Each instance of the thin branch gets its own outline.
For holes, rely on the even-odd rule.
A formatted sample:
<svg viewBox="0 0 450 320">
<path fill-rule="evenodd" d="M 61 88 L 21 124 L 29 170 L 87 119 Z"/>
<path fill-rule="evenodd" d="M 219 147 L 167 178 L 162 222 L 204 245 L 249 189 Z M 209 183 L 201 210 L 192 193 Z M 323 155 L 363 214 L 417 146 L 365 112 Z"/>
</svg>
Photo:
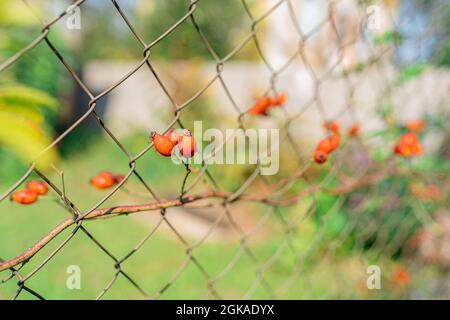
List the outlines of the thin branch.
<svg viewBox="0 0 450 320">
<path fill-rule="evenodd" d="M 107 218 L 131 214 L 148 211 L 154 211 L 174 207 L 178 207 L 190 203 L 206 199 L 216 198 L 227 199 L 234 193 L 228 192 L 208 191 L 187 196 L 182 199 L 165 200 L 146 204 L 136 205 L 128 205 L 99 209 L 93 211 L 87 214 L 81 214 L 77 220 L 70 218 L 65 219 L 40 240 L 21 254 L 14 258 L 0 263 L 0 271 L 7 269 L 27 261 L 49 243 L 53 239 L 66 229 L 80 220 L 91 220 L 103 218 Z M 243 195 L 238 199 L 242 200 L 259 202 L 274 206 L 282 206 L 291 205 L 297 202 L 301 196 L 301 193 L 293 197 L 282 199 L 276 199 Z M 233 201 L 238 200 L 233 198 Z"/>
</svg>

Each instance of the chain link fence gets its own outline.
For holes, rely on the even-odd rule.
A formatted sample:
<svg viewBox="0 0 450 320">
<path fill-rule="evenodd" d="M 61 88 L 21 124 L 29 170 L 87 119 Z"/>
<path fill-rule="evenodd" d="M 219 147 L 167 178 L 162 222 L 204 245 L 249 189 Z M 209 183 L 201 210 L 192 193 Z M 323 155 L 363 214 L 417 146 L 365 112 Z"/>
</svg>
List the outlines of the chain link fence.
<svg viewBox="0 0 450 320">
<path fill-rule="evenodd" d="M 352 24 L 339 15 L 339 7 L 349 1 L 327 1 L 324 19 L 306 33 L 299 25 L 300 17 L 293 0 L 273 1 L 261 15 L 252 10 L 254 2 L 242 0 L 240 4 L 249 22 L 248 32 L 231 51 L 220 56 L 197 22 L 197 13 L 204 1 L 186 1 L 186 13 L 156 39 L 144 39 L 119 2 L 112 0 L 109 5 L 123 21 L 142 50 L 142 58 L 116 83 L 95 95 L 52 40 L 52 27 L 90 0 L 79 0 L 49 22 L 42 22 L 42 32 L 24 48 L 0 63 L 0 75 L 40 45 L 46 45 L 76 84 L 90 98 L 83 114 L 36 156 L 22 177 L 2 194 L 1 201 L 6 203 L 13 192 L 33 176 L 38 176 L 48 184 L 68 216 L 55 227 L 50 226 L 42 238 L 27 248 L 15 244 L 14 238 L 8 245 L 17 251 L 14 256 L 0 257 L 1 287 L 16 287 L 12 298 L 59 298 L 51 294 L 45 297 L 41 284 L 33 285 L 33 280 L 82 234 L 98 249 L 97 254 L 107 257 L 114 270 L 111 277 L 94 298 L 100 299 L 116 289 L 116 282 L 126 282 L 144 298 L 165 298 L 187 268 L 195 269 L 198 276 L 192 289 L 195 293 L 187 292 L 184 297 L 205 298 L 299 298 L 312 296 L 302 290 L 325 291 L 322 297 L 353 297 L 370 295 L 366 282 L 368 265 L 379 265 L 387 282 L 393 266 L 404 260 L 411 275 L 418 274 L 430 264 L 430 259 L 414 256 L 422 249 L 408 250 L 424 226 L 437 225 L 434 210 L 417 198 L 408 216 L 388 214 L 399 206 L 407 206 L 398 200 L 410 192 L 386 181 L 395 178 L 437 183 L 445 191 L 447 187 L 445 174 L 418 171 L 414 165 L 391 156 L 381 161 L 372 160 L 371 156 L 378 147 L 386 147 L 386 142 L 368 134 L 342 139 L 339 149 L 324 167 L 314 163 L 312 149 L 304 146 L 304 138 L 308 136 L 308 129 L 303 129 L 302 116 L 313 108 L 318 113 L 316 128 L 332 121 L 349 124 L 358 124 L 364 129 L 364 110 L 354 93 L 368 76 L 378 89 L 375 108 L 381 109 L 399 88 L 398 79 L 387 66 L 395 68 L 391 62 L 395 52 L 396 40 L 377 45 L 367 33 L 372 19 L 367 8 L 388 7 L 385 2 L 355 4 Z M 165 181 L 172 189 L 171 197 L 161 196 L 153 181 L 148 181 L 139 166 L 145 156 L 158 157 L 151 143 L 137 154 L 130 151 L 108 126 L 96 108 L 100 100 L 108 96 L 137 72 L 144 70 L 153 76 L 170 105 L 173 116 L 164 131 L 193 126 L 182 119 L 194 103 L 214 85 L 222 88 L 235 113 L 236 127 L 246 130 L 253 125 L 249 105 L 241 105 L 235 97 L 223 72 L 239 52 L 251 45 L 269 74 L 264 96 L 272 96 L 286 91 L 279 83 L 286 70 L 296 65 L 304 66 L 311 81 L 311 99 L 303 104 L 288 99 L 289 108 L 281 107 L 277 116 L 282 157 L 280 173 L 273 176 L 262 176 L 260 163 L 236 177 L 233 188 L 224 188 L 210 164 L 186 165 L 183 179 Z M 83 210 L 65 189 L 65 169 L 59 171 L 60 180 L 55 179 L 37 165 L 39 158 L 54 149 L 88 118 L 95 119 L 110 143 L 116 145 L 127 159 L 129 167 L 124 179 L 103 196 L 89 209 Z M 198 35 L 195 45 L 204 47 L 215 65 L 215 73 L 199 91 L 180 104 L 155 67 L 151 50 L 170 38 L 171 34 L 184 25 L 192 26 Z M 161 277 L 150 265 L 159 263 L 156 255 L 152 261 L 136 261 L 154 271 L 135 275 L 126 270 L 133 257 L 143 251 L 161 229 L 165 229 L 165 235 L 184 249 L 177 252 L 162 252 L 166 255 L 182 256 L 181 261 L 162 267 L 169 269 L 171 276 L 156 290 L 145 285 L 144 278 Z M 108 240 L 92 231 L 90 223 L 101 224 L 108 219 L 133 219 L 137 213 L 159 217 L 145 235 L 123 255 L 110 247 L 134 230 L 129 230 Z M 289 42 L 297 43 L 295 53 L 281 64 L 274 64 L 264 50 L 264 24 L 280 10 L 287 12 L 296 36 Z M 180 207 L 190 209 L 201 208 L 212 212 L 206 232 L 193 241 L 172 221 L 170 211 Z M 212 246 L 213 256 L 222 254 L 220 245 L 209 244 L 211 235 L 224 224 L 233 233 L 234 249 L 226 264 L 212 268 L 210 259 L 198 251 L 206 245 Z M 319 72 L 308 51 L 309 44 L 325 34 L 328 38 L 329 58 L 324 72 Z M 345 92 L 341 109 L 328 109 L 323 96 L 324 82 L 339 78 L 344 85 L 339 88 Z M 139 203 L 135 201 L 109 207 L 104 205 L 108 200 L 127 188 L 132 180 L 146 191 Z M 443 284 L 428 282 L 417 286 L 425 289 L 429 297 L 442 297 L 449 293 Z M 339 279 L 344 271 L 352 272 L 351 263 L 358 265 L 357 285 Z M 243 288 L 222 289 L 228 277 L 242 277 Z M 388 118 L 368 109 L 369 117 L 377 117 L 384 127 L 393 127 Z M 325 289 L 317 280 L 325 269 L 332 274 Z M 257 243 L 262 239 L 275 244 L 262 255 Z M 242 262 L 251 272 L 241 276 L 235 269 Z M 259 218 L 244 223 L 243 218 L 255 209 Z M 307 241 L 299 240 L 311 224 L 315 225 Z M 387 10 L 386 18 L 395 29 L 394 13 Z M 15 225 L 11 235 L 19 237 L 22 231 L 20 225 Z M 129 298 L 128 294 L 118 292 L 114 297 Z M 339 263 L 360 254 L 347 265 Z M 164 168 L 155 168 L 165 180 Z M 443 271 L 435 280 L 449 275 Z M 103 274 L 107 270 L 94 270 Z M 99 167 L 90 170 L 103 170 Z"/>
</svg>

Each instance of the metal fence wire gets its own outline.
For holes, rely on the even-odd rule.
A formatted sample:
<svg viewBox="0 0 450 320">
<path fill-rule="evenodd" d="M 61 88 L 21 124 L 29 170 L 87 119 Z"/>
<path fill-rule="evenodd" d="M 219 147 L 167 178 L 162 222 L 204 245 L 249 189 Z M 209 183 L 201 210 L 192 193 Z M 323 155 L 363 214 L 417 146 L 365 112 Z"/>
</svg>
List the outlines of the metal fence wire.
<svg viewBox="0 0 450 320">
<path fill-rule="evenodd" d="M 109 259 L 114 271 L 110 280 L 97 295 L 98 300 L 114 289 L 117 280 L 126 281 L 146 298 L 163 298 L 189 266 L 197 268 L 203 279 L 195 287 L 205 289 L 204 298 L 252 298 L 258 289 L 263 293 L 257 297 L 283 298 L 295 288 L 296 280 L 301 279 L 306 265 L 334 255 L 353 235 L 356 240 L 351 246 L 351 252 L 367 250 L 368 241 L 378 234 L 373 242 L 378 244 L 368 259 L 376 263 L 380 256 L 394 257 L 412 235 L 409 231 L 412 223 L 420 225 L 433 220 L 425 207 L 420 207 L 421 218 L 396 224 L 396 234 L 391 237 L 386 237 L 391 221 L 373 221 L 364 213 L 370 203 L 362 202 L 354 205 L 350 218 L 342 229 L 331 239 L 325 231 L 325 225 L 348 201 L 353 191 L 364 189 L 368 194 L 379 191 L 378 186 L 386 177 L 403 174 L 394 159 L 381 165 L 377 163 L 345 170 L 345 158 L 357 149 L 369 154 L 372 146 L 361 138 L 343 141 L 326 175 L 318 178 L 312 155 L 306 156 L 300 150 L 299 138 L 292 128 L 301 125 L 297 120 L 309 109 L 316 108 L 322 121 L 316 126 L 332 121 L 359 123 L 354 94 L 365 69 L 373 69 L 374 81 L 383 82 L 381 101 L 395 90 L 392 76 L 385 71 L 384 64 L 392 55 L 395 43 L 378 47 L 365 38 L 364 30 L 367 23 L 366 5 L 359 5 L 355 37 L 351 38 L 339 30 L 336 11 L 341 1 L 328 1 L 327 13 L 322 22 L 308 33 L 301 30 L 293 0 L 280 0 L 261 15 L 256 16 L 246 0 L 239 1 L 250 22 L 247 35 L 225 56 L 219 55 L 197 21 L 197 12 L 205 0 L 186 1 L 186 13 L 157 38 L 150 42 L 141 36 L 119 1 L 112 0 L 110 4 L 125 23 L 142 49 L 142 59 L 113 85 L 95 95 L 52 40 L 51 32 L 56 23 L 69 15 L 75 7 L 81 7 L 90 0 L 79 0 L 49 22 L 43 23 L 42 32 L 32 41 L 0 64 L 0 74 L 40 45 L 48 46 L 73 80 L 90 99 L 85 112 L 36 157 L 22 177 L 1 196 L 0 200 L 5 201 L 32 176 L 37 174 L 56 193 L 68 217 L 31 246 L 13 257 L 2 257 L 0 264 L 1 286 L 16 281 L 17 289 L 12 299 L 20 298 L 25 292 L 39 299 L 47 298 L 30 281 L 61 253 L 68 244 L 77 240 L 76 234 L 85 234 Z M 108 127 L 96 109 L 99 100 L 113 92 L 138 71 L 147 70 L 154 78 L 171 104 L 173 117 L 166 130 L 186 127 L 182 116 L 213 84 L 222 87 L 235 111 L 238 127 L 244 129 L 250 128 L 245 120 L 249 117 L 250 106 L 239 105 L 222 74 L 228 64 L 246 46 L 254 46 L 260 60 L 269 73 L 265 95 L 275 95 L 283 91 L 278 82 L 285 71 L 296 63 L 305 67 L 313 82 L 311 99 L 293 112 L 284 108 L 280 108 L 283 118 L 280 127 L 280 146 L 290 152 L 292 170 L 287 174 L 271 176 L 261 175 L 261 164 L 256 164 L 234 190 L 223 189 L 206 162 L 195 168 L 186 164 L 185 177 L 180 182 L 169 182 L 175 191 L 171 198 L 163 199 L 151 182 L 145 179 L 139 169 L 139 161 L 154 148 L 152 143 L 135 155 L 126 148 Z M 60 143 L 89 117 L 95 119 L 112 144 L 116 144 L 128 159 L 129 169 L 124 179 L 109 191 L 90 210 L 82 211 L 65 191 L 64 182 L 51 180 L 48 174 L 38 168 L 36 161 Z M 198 35 L 197 45 L 206 49 L 215 65 L 215 74 L 206 84 L 184 103 L 179 104 L 155 67 L 152 58 L 152 49 L 165 41 L 173 41 L 169 36 L 184 24 L 195 28 Z M 171 277 L 159 290 L 151 291 L 142 284 L 142 279 L 127 272 L 125 262 L 151 242 L 156 232 L 164 227 L 169 229 L 169 237 L 180 243 L 185 249 L 183 262 L 175 267 Z M 123 256 L 117 256 L 110 248 L 110 243 L 101 240 L 90 230 L 89 221 L 96 220 L 100 224 L 107 218 L 131 219 L 138 211 L 153 215 L 159 211 L 159 220 L 139 242 Z M 262 49 L 261 25 L 279 10 L 287 10 L 297 36 L 298 48 L 281 67 L 275 67 Z M 222 223 L 227 223 L 238 236 L 238 246 L 234 255 L 220 272 L 212 272 L 197 251 Z M 166 214 L 177 207 L 196 207 L 213 208 L 217 212 L 206 233 L 195 242 L 190 241 Z M 338 59 L 324 72 L 318 75 L 304 49 L 314 37 L 326 32 L 330 33 Z M 221 290 L 220 282 L 235 271 L 235 267 L 243 258 L 255 269 L 251 286 L 240 289 L 244 294 Z M 105 202 L 125 187 L 130 177 L 138 181 L 148 193 L 148 201 L 105 208 Z M 342 110 L 328 110 L 319 91 L 326 80 L 337 77 L 344 80 L 346 95 Z M 262 257 L 252 242 L 252 237 L 269 223 L 276 225 L 275 231 L 266 237 L 282 238 L 269 257 Z M 345 51 L 359 43 L 370 53 L 353 71 L 343 67 Z M 295 239 L 299 226 L 307 219 L 315 216 L 318 220 L 318 229 L 306 246 L 299 245 Z M 260 204 L 261 213 L 251 228 L 243 227 L 236 217 L 247 214 L 244 208 L 235 205 L 244 202 Z M 317 215 L 321 200 L 318 193 L 326 190 L 338 198 L 324 215 Z M 269 280 L 267 274 L 272 267 L 279 265 L 287 254 L 292 259 L 278 276 L 277 281 Z M 286 214 L 285 208 L 296 208 L 305 199 L 309 199 L 303 209 Z M 415 260 L 407 268 L 420 269 L 424 261 Z M 335 178 L 341 183 L 330 189 L 327 183 Z M 43 248 L 53 247 L 46 256 L 38 255 Z M 264 186 L 266 193 L 252 187 L 256 184 Z M 34 263 L 33 268 L 24 271 L 30 262 Z M 341 296 L 346 294 L 330 293 L 330 297 Z M 311 280 L 310 290 L 318 289 Z M 65 238 L 56 237 L 70 230 Z M 22 232 L 18 224 L 15 233 Z M 303 292 L 293 297 L 303 298 Z M 158 276 L 147 273 L 146 277 Z"/>
</svg>

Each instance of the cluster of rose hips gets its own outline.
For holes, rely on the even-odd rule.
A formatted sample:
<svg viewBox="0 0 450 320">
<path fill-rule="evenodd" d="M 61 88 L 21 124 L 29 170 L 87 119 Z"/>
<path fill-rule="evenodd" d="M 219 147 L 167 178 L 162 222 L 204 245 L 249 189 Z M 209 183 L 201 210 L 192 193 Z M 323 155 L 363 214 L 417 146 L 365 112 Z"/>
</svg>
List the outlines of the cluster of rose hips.
<svg viewBox="0 0 450 320">
<path fill-rule="evenodd" d="M 179 147 L 178 148 L 181 154 L 184 158 L 188 158 L 192 157 L 195 153 L 196 149 L 196 143 L 194 138 L 189 130 L 185 129 L 184 128 L 182 136 L 173 130 L 169 130 L 164 136 L 153 131 L 151 134 L 151 139 L 154 145 L 157 152 L 166 157 L 170 157 L 173 152 L 175 147 Z"/>
<path fill-rule="evenodd" d="M 423 130 L 426 125 L 424 121 L 420 120 L 414 120 L 406 124 L 406 129 L 407 127 L 408 132 L 402 135 L 399 139 L 397 143 L 394 147 L 394 153 L 395 153 L 403 157 L 408 157 L 417 156 L 423 153 L 423 147 L 420 142 L 417 136 L 417 133 Z"/>
<path fill-rule="evenodd" d="M 28 182 L 25 188 L 17 191 L 11 195 L 10 200 L 20 204 L 31 204 L 37 201 L 39 196 L 44 195 L 48 193 L 48 187 L 44 181 L 33 180 Z"/>
<path fill-rule="evenodd" d="M 423 150 L 423 148 L 416 134 L 411 132 L 409 132 L 402 135 L 397 143 L 394 147 L 394 152 L 399 155 L 405 157 L 409 157 L 416 156 L 422 154 Z"/>
<path fill-rule="evenodd" d="M 106 171 L 102 171 L 95 176 L 90 180 L 91 185 L 99 189 L 106 189 L 110 188 L 115 185 L 120 183 L 121 181 L 125 179 L 125 176 L 121 174 L 115 175 L 114 175 L 110 172 Z"/>
<path fill-rule="evenodd" d="M 330 153 L 337 149 L 339 145 L 340 141 L 340 126 L 338 123 L 333 121 L 334 122 L 328 122 L 324 124 L 325 129 L 329 130 L 332 134 L 326 138 L 322 139 L 318 144 L 315 151 L 314 156 L 314 161 L 319 164 L 322 164 L 326 162 Z"/>
<path fill-rule="evenodd" d="M 268 115 L 268 109 L 271 107 L 277 107 L 281 106 L 286 103 L 286 98 L 285 94 L 281 93 L 280 93 L 276 95 L 278 96 L 272 97 L 264 96 L 259 98 L 250 110 L 250 113 L 255 115 L 266 116 Z"/>
</svg>

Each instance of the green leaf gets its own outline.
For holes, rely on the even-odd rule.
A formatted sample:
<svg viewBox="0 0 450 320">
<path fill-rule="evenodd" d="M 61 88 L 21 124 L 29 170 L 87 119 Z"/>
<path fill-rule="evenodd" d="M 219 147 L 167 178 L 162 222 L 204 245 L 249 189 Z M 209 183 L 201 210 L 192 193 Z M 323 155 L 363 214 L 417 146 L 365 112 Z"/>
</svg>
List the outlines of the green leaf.
<svg viewBox="0 0 450 320">
<path fill-rule="evenodd" d="M 25 26 L 38 25 L 39 21 L 37 20 L 35 15 L 37 14 L 40 16 L 42 13 L 42 9 L 38 6 L 34 6 L 33 10 L 37 10 L 37 13 L 29 9 L 24 3 L 17 1 L 0 0 L 0 25 Z"/>
<path fill-rule="evenodd" d="M 347 223 L 347 219 L 345 214 L 338 212 L 331 217 L 330 217 L 325 226 L 326 232 L 331 239 L 332 239 L 338 236 L 342 231 L 345 227 Z"/>
<path fill-rule="evenodd" d="M 374 38 L 374 43 L 377 45 L 385 45 L 396 44 L 400 43 L 403 39 L 402 35 L 398 32 L 394 30 L 388 30 L 386 31 L 380 35 Z"/>
<path fill-rule="evenodd" d="M 423 73 L 426 69 L 428 65 L 424 63 L 420 63 L 415 65 L 409 66 L 402 69 L 397 82 L 402 85 Z"/>
<path fill-rule="evenodd" d="M 337 201 L 338 197 L 334 195 L 328 194 L 324 192 L 317 192 L 316 196 L 317 206 L 318 213 L 321 215 L 328 213 L 333 206 L 336 201 Z"/>
<path fill-rule="evenodd" d="M 46 107 L 54 110 L 58 107 L 58 101 L 46 93 L 39 90 L 19 85 L 9 85 L 0 87 L 0 105 L 9 106 L 21 106 L 38 108 L 39 107 Z"/>
<path fill-rule="evenodd" d="M 21 105 L 7 105 L 0 103 L 0 111 L 8 112 L 24 119 L 27 119 L 34 122 L 38 124 L 42 124 L 44 119 L 44 117 L 40 111 L 36 108 L 28 107 Z"/>
<path fill-rule="evenodd" d="M 52 139 L 39 125 L 32 121 L 18 115 L 0 110 L 0 144 L 4 145 L 8 150 L 14 154 L 25 163 L 35 160 L 35 157 L 51 143 Z M 50 164 L 55 162 L 58 157 L 55 148 L 52 148 L 41 155 L 36 160 L 37 167 L 43 169 L 48 168 Z"/>
</svg>

